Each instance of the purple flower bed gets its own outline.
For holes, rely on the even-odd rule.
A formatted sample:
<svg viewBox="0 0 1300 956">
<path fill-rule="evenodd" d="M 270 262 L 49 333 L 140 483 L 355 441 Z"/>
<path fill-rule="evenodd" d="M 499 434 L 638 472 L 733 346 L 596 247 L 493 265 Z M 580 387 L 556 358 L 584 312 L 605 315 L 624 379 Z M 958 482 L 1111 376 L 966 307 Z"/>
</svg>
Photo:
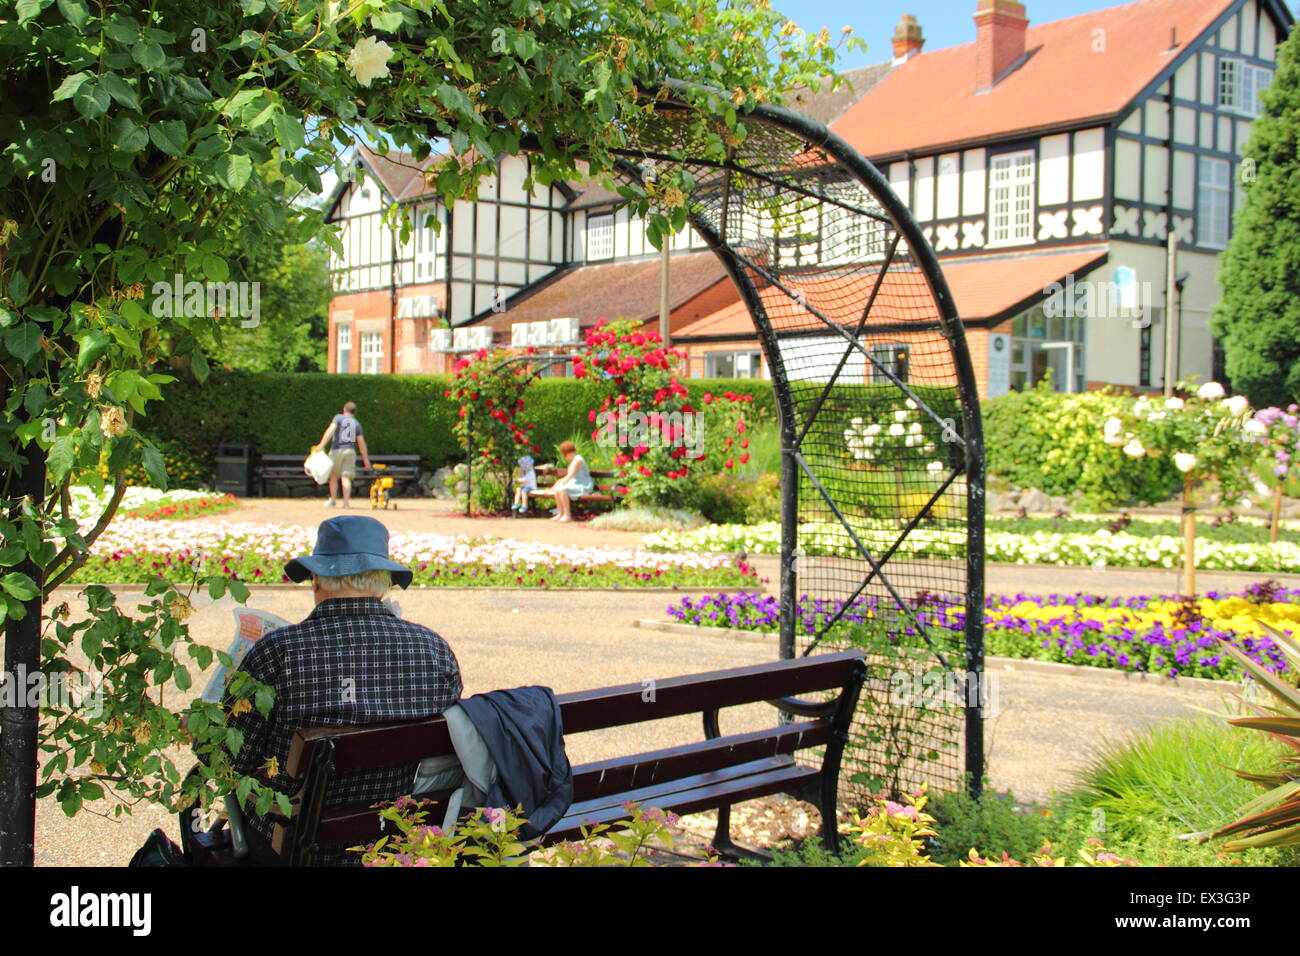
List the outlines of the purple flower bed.
<svg viewBox="0 0 1300 956">
<path fill-rule="evenodd" d="M 1286 672 L 1286 660 L 1270 638 L 1239 633 L 1202 614 L 1206 603 L 1238 598 L 1252 604 L 1300 604 L 1300 589 L 1285 589 L 1270 582 L 1251 586 L 1240 594 L 1209 591 L 1200 602 L 1182 602 L 1174 596 L 1103 597 L 1089 594 L 991 595 L 985 601 L 985 642 L 988 655 L 1051 661 L 1165 675 L 1236 679 L 1239 671 L 1221 648 L 1226 640 L 1274 673 Z M 966 616 L 956 597 L 922 592 L 910 601 L 910 614 L 904 615 L 889 598 L 858 597 L 840 616 L 834 640 L 869 647 L 883 638 L 906 646 L 921 644 L 914 621 L 941 632 L 931 640 L 954 648 L 953 640 L 936 640 L 944 631 L 961 632 Z M 667 608 L 670 618 L 702 626 L 777 631 L 780 618 L 779 600 L 766 595 L 742 592 L 683 599 Z M 796 608 L 798 631 L 811 636 L 844 607 L 842 602 L 803 595 Z M 1173 608 L 1152 608 L 1166 602 L 1178 602 Z"/>
</svg>

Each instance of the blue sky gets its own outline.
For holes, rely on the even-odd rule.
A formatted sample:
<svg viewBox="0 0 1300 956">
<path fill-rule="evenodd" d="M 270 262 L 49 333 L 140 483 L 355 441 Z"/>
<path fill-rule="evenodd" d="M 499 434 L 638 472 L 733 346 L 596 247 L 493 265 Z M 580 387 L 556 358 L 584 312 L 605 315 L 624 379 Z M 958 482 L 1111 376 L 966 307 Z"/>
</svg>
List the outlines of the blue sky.
<svg viewBox="0 0 1300 956">
<path fill-rule="evenodd" d="M 977 5 L 976 0 L 832 0 L 773 0 L 774 7 L 792 18 L 806 31 L 813 32 L 827 26 L 835 36 L 846 24 L 868 43 L 868 52 L 850 52 L 843 57 L 843 68 L 847 69 L 881 61 L 891 57 L 890 39 L 900 17 L 907 12 L 915 15 L 922 28 L 928 51 L 975 40 L 973 17 Z M 1119 5 L 1122 0 L 1024 0 L 1031 23 L 1060 19 Z M 1292 9 L 1296 11 L 1300 3 L 1292 2 Z"/>
</svg>

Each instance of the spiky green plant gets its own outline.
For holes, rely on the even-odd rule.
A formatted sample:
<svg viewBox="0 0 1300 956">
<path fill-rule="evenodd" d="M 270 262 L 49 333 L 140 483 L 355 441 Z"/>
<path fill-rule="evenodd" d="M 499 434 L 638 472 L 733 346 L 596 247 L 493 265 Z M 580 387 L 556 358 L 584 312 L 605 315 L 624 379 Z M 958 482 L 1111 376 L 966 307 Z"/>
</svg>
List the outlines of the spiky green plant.
<svg viewBox="0 0 1300 956">
<path fill-rule="evenodd" d="M 1252 716 L 1228 718 L 1228 723 L 1265 732 L 1293 751 L 1283 755 L 1276 770 L 1266 773 L 1233 772 L 1265 789 L 1265 793 L 1237 809 L 1243 815 L 1234 822 L 1214 832 L 1213 837 L 1236 837 L 1224 845 L 1224 849 L 1237 850 L 1253 847 L 1300 845 L 1300 689 L 1258 664 L 1236 647 L 1224 641 L 1225 650 L 1274 698 L 1273 706 L 1267 706 L 1243 699 L 1242 703 Z M 1272 640 L 1288 659 L 1291 674 L 1300 672 L 1300 644 L 1290 636 L 1264 624 Z"/>
</svg>

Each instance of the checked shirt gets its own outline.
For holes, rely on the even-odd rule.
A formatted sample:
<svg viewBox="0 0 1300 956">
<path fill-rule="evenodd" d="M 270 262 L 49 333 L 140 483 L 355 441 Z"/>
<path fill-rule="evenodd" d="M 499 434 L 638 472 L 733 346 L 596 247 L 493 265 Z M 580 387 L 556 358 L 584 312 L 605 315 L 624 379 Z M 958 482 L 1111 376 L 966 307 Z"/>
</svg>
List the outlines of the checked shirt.
<svg viewBox="0 0 1300 956">
<path fill-rule="evenodd" d="M 284 770 L 295 730 L 330 724 L 367 724 L 419 719 L 437 715 L 459 699 L 462 687 L 458 663 L 449 645 L 431 629 L 395 617 L 378 598 L 332 598 L 321 602 L 303 622 L 273 631 L 258 640 L 244 658 L 239 668 L 276 691 L 270 717 L 263 717 L 256 708 L 231 717 L 228 724 L 244 733 L 244 744 L 233 761 L 235 769 L 292 796 L 300 785 L 280 772 L 269 776 L 267 767 Z M 417 764 L 412 763 L 336 775 L 327 808 L 391 800 L 410 793 Z M 249 805 L 245 814 L 250 825 L 269 841 L 273 823 L 270 816 L 258 816 Z M 349 862 L 359 865 L 361 853 L 326 852 L 317 861 L 329 865 Z"/>
</svg>

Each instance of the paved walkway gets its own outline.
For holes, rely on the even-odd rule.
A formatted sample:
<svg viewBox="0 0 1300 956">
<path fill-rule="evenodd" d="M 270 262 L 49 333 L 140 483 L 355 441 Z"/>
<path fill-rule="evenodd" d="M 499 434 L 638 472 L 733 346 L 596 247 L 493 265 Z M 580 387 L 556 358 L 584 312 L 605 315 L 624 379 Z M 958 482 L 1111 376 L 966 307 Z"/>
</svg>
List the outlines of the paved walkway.
<svg viewBox="0 0 1300 956">
<path fill-rule="evenodd" d="M 449 640 L 460 662 L 467 693 L 525 684 L 545 684 L 561 692 L 768 661 L 776 657 L 776 647 L 700 634 L 679 635 L 643 630 L 632 625 L 639 618 L 663 618 L 671 593 L 622 592 L 614 602 L 608 592 L 586 592 L 428 589 L 400 595 L 404 616 L 432 627 Z M 1214 690 L 1160 687 L 1090 679 L 1085 675 L 1067 680 L 1010 671 L 999 676 L 1000 716 L 989 725 L 990 774 L 996 788 L 1010 788 L 1023 798 L 1044 798 L 1051 789 L 1069 787 L 1072 772 L 1085 764 L 1090 746 L 1103 739 L 1116 739 L 1159 720 L 1193 714 L 1196 707 L 1215 707 L 1221 694 Z M 121 820 L 107 820 L 85 813 L 70 821 L 53 800 L 45 800 L 38 806 L 38 863 L 45 865 L 122 865 L 156 825 L 176 835 L 176 820 L 148 806 Z M 569 743 L 572 759 L 581 762 L 700 739 L 699 718 L 684 717 L 577 736 Z M 227 647 L 231 634 L 231 602 L 198 598 L 190 629 L 197 640 L 213 647 Z M 311 610 L 310 593 L 306 589 L 254 588 L 251 604 L 297 621 Z M 724 715 L 723 732 L 760 727 L 772 717 L 765 705 L 753 705 Z M 183 695 L 171 688 L 164 699 L 177 703 Z M 192 762 L 187 754 L 176 754 L 183 770 Z M 122 602 L 129 606 L 136 595 L 123 593 Z M 57 595 L 56 600 L 73 599 L 71 591 Z"/>
<path fill-rule="evenodd" d="M 545 684 L 561 692 L 767 661 L 776 657 L 776 646 L 717 637 L 704 630 L 691 636 L 649 631 L 632 626 L 638 618 L 664 619 L 672 593 L 540 591 L 426 589 L 401 594 L 404 615 L 432 627 L 448 639 L 460 660 L 467 694 L 522 684 Z M 1218 689 L 1107 680 L 1085 673 L 1065 678 L 1016 670 L 999 674 L 999 714 L 986 728 L 992 785 L 1026 799 L 1043 799 L 1054 789 L 1067 788 L 1096 743 L 1125 737 L 1158 721 L 1194 715 L 1198 708 L 1217 708 L 1224 694 Z M 37 862 L 43 865 L 122 865 L 156 825 L 176 835 L 176 820 L 148 806 L 126 818 L 111 820 L 84 813 L 69 821 L 55 802 L 47 799 L 38 808 Z M 401 499 L 399 509 L 378 515 L 391 530 L 416 530 L 617 547 L 637 547 L 643 534 L 595 530 L 583 523 L 561 524 L 540 519 L 469 519 L 452 515 L 455 503 L 426 499 Z M 986 578 L 989 592 L 1089 591 L 1116 595 L 1177 591 L 1178 577 L 1173 571 L 1009 566 L 992 565 Z M 578 736 L 570 742 L 575 763 L 700 739 L 698 718 L 683 718 Z M 333 513 L 315 499 L 254 500 L 213 520 L 241 520 L 313 525 Z M 214 602 L 199 596 L 190 629 L 198 642 L 225 649 L 231 637 L 230 599 Z M 303 589 L 255 588 L 250 602 L 293 621 L 311 611 L 310 592 Z M 765 705 L 753 705 L 726 716 L 723 730 L 755 728 L 772 717 Z M 1203 588 L 1238 589 L 1261 576 L 1205 573 L 1198 578 Z M 772 589 L 778 578 L 776 558 L 761 556 L 754 559 Z M 172 687 L 165 699 L 177 703 L 185 696 Z M 132 604 L 138 591 L 122 593 L 123 605 Z M 75 599 L 75 590 L 64 590 L 54 600 Z M 179 767 L 187 768 L 193 760 L 178 752 Z M 1300 576 L 1274 576 L 1300 587 Z M 352 512 L 372 514 L 368 506 Z"/>
</svg>

